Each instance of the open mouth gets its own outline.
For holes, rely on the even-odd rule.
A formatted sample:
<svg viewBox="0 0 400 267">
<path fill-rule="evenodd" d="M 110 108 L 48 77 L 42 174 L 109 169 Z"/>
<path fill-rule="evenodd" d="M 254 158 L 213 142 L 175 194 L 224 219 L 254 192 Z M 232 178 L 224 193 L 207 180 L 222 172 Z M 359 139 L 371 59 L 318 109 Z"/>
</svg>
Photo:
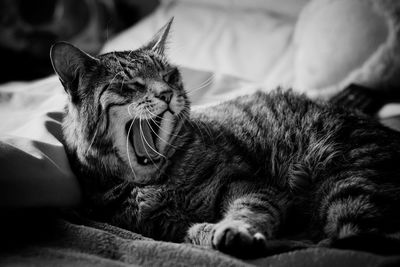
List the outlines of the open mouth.
<svg viewBox="0 0 400 267">
<path fill-rule="evenodd" d="M 141 165 L 157 164 L 164 157 L 163 152 L 172 132 L 173 126 L 173 119 L 168 117 L 172 114 L 167 111 L 154 118 L 148 120 L 144 119 L 131 120 L 126 125 L 126 131 L 130 143 L 136 155 L 137 162 Z"/>
</svg>

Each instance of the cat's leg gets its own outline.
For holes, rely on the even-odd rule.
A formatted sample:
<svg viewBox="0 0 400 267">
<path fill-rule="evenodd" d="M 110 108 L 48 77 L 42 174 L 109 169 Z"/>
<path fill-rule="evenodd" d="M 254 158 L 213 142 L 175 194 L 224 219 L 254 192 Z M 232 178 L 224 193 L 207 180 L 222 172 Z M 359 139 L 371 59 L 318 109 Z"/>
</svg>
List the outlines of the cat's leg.
<svg viewBox="0 0 400 267">
<path fill-rule="evenodd" d="M 193 225 L 188 231 L 187 240 L 191 243 L 214 248 L 223 252 L 240 257 L 252 257 L 265 254 L 266 246 L 266 240 L 274 238 L 285 216 L 285 212 L 288 205 L 288 200 L 286 195 L 281 193 L 277 193 L 272 191 L 246 194 L 231 200 L 226 206 L 225 213 L 222 220 L 215 224 L 205 223 Z"/>
<path fill-rule="evenodd" d="M 319 192 L 320 199 L 318 207 L 319 219 L 323 228 L 322 231 L 325 238 L 321 243 L 322 246 L 328 246 L 351 249 L 373 250 L 383 248 L 378 243 L 382 242 L 387 243 L 384 239 L 399 231 L 399 216 L 393 208 L 396 207 L 395 200 L 389 192 L 396 188 L 393 186 L 376 184 L 373 180 L 358 176 L 354 173 L 346 178 L 339 177 L 325 182 Z"/>
</svg>

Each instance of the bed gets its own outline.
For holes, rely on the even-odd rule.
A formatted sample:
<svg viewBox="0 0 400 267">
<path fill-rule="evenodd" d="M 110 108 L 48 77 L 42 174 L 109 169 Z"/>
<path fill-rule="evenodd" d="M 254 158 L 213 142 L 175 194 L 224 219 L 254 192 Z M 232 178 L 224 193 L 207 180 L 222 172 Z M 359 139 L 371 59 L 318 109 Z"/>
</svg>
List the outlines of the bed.
<svg viewBox="0 0 400 267">
<path fill-rule="evenodd" d="M 250 261 L 242 261 L 217 252 L 193 246 L 156 241 L 103 223 L 92 221 L 59 211 L 79 205 L 80 197 L 79 185 L 70 168 L 62 143 L 61 123 L 66 96 L 56 75 L 31 82 L 12 82 L 0 86 L 0 201 L 4 216 L 0 231 L 3 241 L 0 259 L 0 266 L 129 266 L 133 265 L 158 266 L 198 265 L 209 266 L 245 266 L 249 265 L 270 266 L 384 266 L 400 264 L 400 258 L 379 256 L 362 252 L 327 249 L 307 249 Z M 345 60 L 334 62 L 336 66 L 328 66 L 323 74 L 314 71 L 313 77 L 303 71 L 309 64 L 317 66 L 328 55 L 322 54 L 319 60 L 308 60 L 304 66 L 307 53 L 314 53 L 299 45 L 307 34 L 316 34 L 305 30 L 309 13 L 334 2 L 346 5 L 346 1 L 304 0 L 253 0 L 249 1 L 231 0 L 220 1 L 206 0 L 163 0 L 154 12 L 135 25 L 106 42 L 102 52 L 140 48 L 171 16 L 175 18 L 167 54 L 170 60 L 181 67 L 184 83 L 193 104 L 193 109 L 200 109 L 234 97 L 260 90 L 269 91 L 277 87 L 294 89 L 307 94 L 311 97 L 328 98 L 354 82 L 371 87 L 378 87 L 389 80 L 396 86 L 398 71 L 384 81 L 378 81 L 364 74 L 371 55 L 381 48 L 388 35 L 378 22 L 369 31 L 365 31 L 358 39 L 349 41 L 364 44 L 356 59 L 349 61 L 347 48 L 355 50 L 358 45 L 348 45 L 341 50 Z M 398 127 L 400 110 L 398 104 L 387 104 L 376 115 L 394 129 Z M 354 0 L 350 10 L 370 9 L 364 3 Z M 346 14 L 350 17 L 355 17 L 365 25 L 362 15 Z M 332 6 L 329 10 L 343 13 L 343 9 Z M 372 36 L 374 42 L 364 42 Z M 370 13 L 369 20 L 376 15 Z"/>
</svg>

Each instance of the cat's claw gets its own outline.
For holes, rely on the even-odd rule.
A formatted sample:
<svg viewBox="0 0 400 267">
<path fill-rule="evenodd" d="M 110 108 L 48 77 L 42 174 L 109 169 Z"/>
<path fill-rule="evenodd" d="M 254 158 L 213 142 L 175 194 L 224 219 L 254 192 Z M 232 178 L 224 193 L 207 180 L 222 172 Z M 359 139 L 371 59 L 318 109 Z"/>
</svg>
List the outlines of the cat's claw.
<svg viewBox="0 0 400 267">
<path fill-rule="evenodd" d="M 213 248 L 225 253 L 238 257 L 243 258 L 253 258 L 259 255 L 262 255 L 265 250 L 266 246 L 266 239 L 264 235 L 259 232 L 253 233 L 250 226 L 241 222 L 231 221 L 233 222 L 226 222 L 215 225 L 214 233 L 212 237 L 212 244 Z"/>
</svg>

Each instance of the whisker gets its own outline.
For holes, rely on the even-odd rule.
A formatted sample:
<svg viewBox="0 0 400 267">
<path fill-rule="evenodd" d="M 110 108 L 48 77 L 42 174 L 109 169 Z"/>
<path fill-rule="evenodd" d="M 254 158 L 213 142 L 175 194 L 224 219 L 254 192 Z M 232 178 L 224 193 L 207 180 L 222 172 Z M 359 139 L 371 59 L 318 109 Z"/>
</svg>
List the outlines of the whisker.
<svg viewBox="0 0 400 267">
<path fill-rule="evenodd" d="M 132 165 L 132 164 L 129 151 L 129 140 L 130 132 L 134 123 L 134 122 L 136 118 L 136 115 L 135 117 L 132 121 L 129 127 L 126 140 L 126 148 L 128 160 L 130 168 L 134 176 L 135 180 L 137 179 L 134 169 Z"/>
<path fill-rule="evenodd" d="M 209 77 L 198 85 L 198 87 L 203 86 L 205 84 L 209 83 L 209 82 L 214 80 L 215 78 L 215 74 L 211 74 L 213 75 L 209 75 L 211 76 Z"/>
<path fill-rule="evenodd" d="M 157 118 L 159 118 L 163 119 L 163 117 L 155 114 L 150 111 L 147 107 L 145 107 L 146 111 L 152 115 Z M 164 119 L 164 120 L 172 122 L 174 122 L 174 120 L 168 119 Z"/>
<path fill-rule="evenodd" d="M 147 140 L 146 140 L 140 123 L 139 122 L 140 128 L 140 136 L 143 144 L 143 139 L 147 144 L 150 148 L 158 154 L 162 156 L 161 157 L 165 158 L 165 156 L 159 153 L 150 146 L 147 142 Z M 159 166 L 156 164 L 155 163 L 151 157 L 150 156 L 147 150 L 146 146 L 144 146 L 145 151 L 148 157 L 151 161 L 153 164 L 154 165 L 155 165 L 158 170 L 160 170 Z M 140 121 L 142 120 L 140 119 L 139 119 Z"/>
<path fill-rule="evenodd" d="M 205 124 L 201 124 L 205 126 L 205 129 L 202 129 L 198 123 L 195 120 L 191 119 L 190 118 L 188 115 L 184 114 L 182 114 L 193 128 L 195 125 L 199 132 L 203 141 L 204 142 L 205 142 L 204 135 L 203 137 L 203 132 L 205 132 L 208 137 L 214 142 L 215 141 L 212 135 L 212 132 L 210 128 Z"/>
<path fill-rule="evenodd" d="M 206 124 L 201 124 L 203 125 L 205 129 L 204 130 L 210 138 L 210 139 L 214 141 L 215 139 L 212 134 L 212 132 L 208 125 L 205 123 Z M 199 123 L 196 124 L 199 125 Z"/>
<path fill-rule="evenodd" d="M 147 150 L 146 146 L 145 146 L 143 141 L 144 141 L 151 147 L 147 142 L 147 140 L 145 139 L 143 131 L 141 125 L 141 120 L 139 117 L 139 127 L 140 131 L 139 131 L 142 143 L 146 153 L 148 157 L 153 164 L 153 165 L 155 164 L 151 157 L 150 156 Z M 154 150 L 153 147 L 152 150 Z"/>
<path fill-rule="evenodd" d="M 193 93 L 206 87 L 212 83 L 214 82 L 214 78 L 215 78 L 213 74 L 212 76 L 205 81 L 201 83 L 198 87 L 190 89 L 186 89 L 186 91 L 188 95 L 193 94 Z"/>
<path fill-rule="evenodd" d="M 209 83 L 197 88 L 195 88 L 189 91 L 187 91 L 187 95 L 191 96 L 192 95 L 198 91 L 210 85 L 212 82 Z"/>
<path fill-rule="evenodd" d="M 122 91 L 124 84 L 125 78 L 123 78 L 122 81 L 121 85 L 119 91 L 120 89 L 121 94 L 122 92 Z"/>
<path fill-rule="evenodd" d="M 89 145 L 89 146 L 84 154 L 85 156 L 88 155 L 89 152 L 93 144 L 98 132 L 99 128 L 97 124 L 96 125 L 96 129 L 94 134 Z"/>
<path fill-rule="evenodd" d="M 100 124 L 100 123 L 103 118 L 102 116 L 103 116 L 105 110 L 103 109 L 102 109 L 100 114 L 98 115 L 98 119 L 95 124 L 96 129 L 90 142 L 89 146 L 84 154 L 84 155 L 88 155 L 88 154 L 94 143 L 95 139 L 97 136 L 99 130 Z"/>
<path fill-rule="evenodd" d="M 153 129 L 150 124 L 146 121 L 149 127 L 154 134 L 161 140 L 167 144 L 172 147 L 177 148 L 177 147 L 173 145 L 159 136 Z M 160 126 L 159 129 L 161 129 Z M 169 134 L 172 135 L 172 133 Z"/>
<path fill-rule="evenodd" d="M 160 137 L 152 128 L 149 124 L 149 127 L 151 130 L 157 137 L 158 138 L 162 141 L 166 143 L 167 145 L 168 143 L 168 146 L 178 149 L 179 148 L 173 145 L 169 142 Z"/>
<path fill-rule="evenodd" d="M 143 145 L 144 145 L 143 141 L 143 139 L 146 143 L 152 150 L 153 151 L 160 156 L 164 158 L 166 157 L 160 153 L 150 146 L 145 137 L 142 129 L 141 123 L 139 123 L 140 133 L 142 140 Z M 147 150 L 145 145 L 144 147 L 146 151 L 146 153 L 149 157 L 151 159 L 150 155 L 149 155 Z M 138 119 L 141 121 L 143 121 L 140 118 Z M 148 124 L 147 120 L 144 121 Z"/>
<path fill-rule="evenodd" d="M 117 61 L 120 66 L 123 72 L 124 69 L 120 61 L 116 55 L 114 51 L 113 53 L 112 53 L 116 61 Z"/>
<path fill-rule="evenodd" d="M 179 135 L 174 134 L 172 133 L 172 132 L 168 134 L 175 137 L 182 137 Z M 158 127 L 160 131 L 164 132 L 165 133 L 169 133 L 160 127 Z M 154 130 L 150 124 L 149 123 L 149 128 L 151 129 L 154 134 L 156 134 Z M 156 124 L 155 120 L 152 118 L 149 119 Z M 172 122 L 176 123 L 175 121 Z M 179 117 L 178 118 L 179 120 Z"/>
<path fill-rule="evenodd" d="M 131 53 L 132 53 L 136 50 L 131 49 L 133 50 L 129 50 L 131 51 L 129 52 L 127 57 L 130 57 Z M 131 61 L 129 61 L 130 64 L 133 60 L 132 58 Z"/>
<path fill-rule="evenodd" d="M 118 72 L 114 75 L 114 76 L 110 81 L 108 85 L 107 86 L 106 90 L 107 90 L 109 86 L 113 83 L 114 79 L 123 72 L 122 70 Z"/>
<path fill-rule="evenodd" d="M 199 126 L 192 120 L 190 120 L 190 119 L 187 115 L 183 114 L 182 113 L 182 117 L 187 119 L 185 120 L 194 128 L 198 128 L 201 138 L 203 141 L 204 144 L 205 142 L 205 140 L 202 132 Z"/>
<path fill-rule="evenodd" d="M 158 135 L 147 121 L 146 121 L 149 127 L 154 134 L 161 140 L 166 143 L 170 146 L 175 147 L 173 148 L 178 148 L 174 146 L 167 141 L 162 138 Z M 151 114 L 154 114 L 149 111 L 150 110 L 145 109 Z M 156 116 L 159 118 L 163 118 L 162 117 L 155 115 Z M 175 123 L 175 121 L 171 120 L 167 120 L 173 122 Z M 157 127 L 161 130 L 163 129 L 161 127 Z M 153 121 L 154 122 L 153 118 L 149 118 Z M 163 132 L 167 133 L 164 129 Z M 171 132 L 170 135 L 173 135 Z M 176 136 L 175 134 L 174 136 Z"/>
<path fill-rule="evenodd" d="M 128 108 L 128 114 L 131 116 L 129 117 L 133 117 L 132 113 L 131 115 L 130 107 L 136 103 L 132 103 L 128 105 L 127 110 Z"/>
</svg>

